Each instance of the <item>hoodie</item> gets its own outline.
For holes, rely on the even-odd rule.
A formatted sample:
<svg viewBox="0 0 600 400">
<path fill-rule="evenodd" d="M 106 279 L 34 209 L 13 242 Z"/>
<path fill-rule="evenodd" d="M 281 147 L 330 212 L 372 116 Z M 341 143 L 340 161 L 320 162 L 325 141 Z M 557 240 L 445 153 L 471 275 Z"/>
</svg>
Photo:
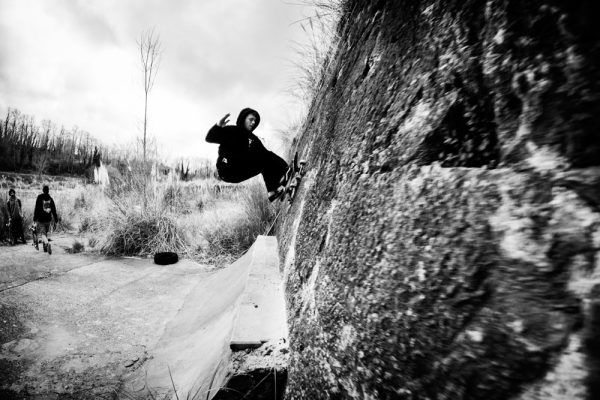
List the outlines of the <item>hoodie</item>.
<svg viewBox="0 0 600 400">
<path fill-rule="evenodd" d="M 259 138 L 251 132 L 244 128 L 244 122 L 246 117 L 250 114 L 254 114 L 257 119 L 256 127 L 260 121 L 258 112 L 250 108 L 245 108 L 240 113 L 236 121 L 236 125 L 229 125 L 222 127 L 215 125 L 209 130 L 206 137 L 206 141 L 210 143 L 215 143 L 220 144 L 218 154 L 219 154 L 218 163 L 224 158 L 234 161 L 241 159 L 247 159 L 249 154 L 257 154 L 266 150 Z"/>
<path fill-rule="evenodd" d="M 41 193 L 37 198 L 35 207 L 34 212 L 34 216 L 33 221 L 43 223 L 50 223 L 53 215 L 56 222 L 58 218 L 54 201 L 50 195 L 46 193 Z"/>
<path fill-rule="evenodd" d="M 259 125 L 260 121 L 260 117 L 259 113 L 255 110 L 250 108 L 244 108 L 240 113 L 236 121 L 236 126 L 243 128 L 244 128 L 244 122 L 247 116 L 253 113 L 256 117 L 256 125 L 254 129 Z"/>
</svg>

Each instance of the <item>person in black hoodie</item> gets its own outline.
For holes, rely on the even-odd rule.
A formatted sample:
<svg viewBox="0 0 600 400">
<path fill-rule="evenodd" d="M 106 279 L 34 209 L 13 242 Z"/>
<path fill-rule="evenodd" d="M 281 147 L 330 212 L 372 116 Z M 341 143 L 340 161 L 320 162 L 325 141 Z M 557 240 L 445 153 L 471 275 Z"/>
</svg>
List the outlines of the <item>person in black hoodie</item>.
<svg viewBox="0 0 600 400">
<path fill-rule="evenodd" d="M 10 231 L 12 243 L 17 243 L 20 239 L 25 245 L 26 241 L 24 236 L 23 227 L 23 218 L 22 205 L 20 199 L 17 198 L 15 190 L 12 187 L 9 191 L 9 199 L 7 202 L 7 207 L 9 224 L 11 227 Z"/>
<path fill-rule="evenodd" d="M 43 193 L 37 196 L 33 220 L 36 224 L 36 228 L 38 233 L 42 239 L 44 251 L 51 254 L 52 250 L 48 238 L 48 234 L 50 230 L 50 225 L 53 216 L 56 223 L 60 221 L 57 214 L 54 201 L 49 194 L 49 187 L 45 185 L 43 188 Z"/>
<path fill-rule="evenodd" d="M 290 170 L 287 163 L 280 157 L 274 153 L 266 149 L 258 137 L 252 133 L 260 122 L 260 116 L 258 112 L 250 108 L 245 108 L 240 112 L 235 125 L 227 125 L 230 114 L 226 114 L 221 120 L 208 131 L 206 138 L 206 142 L 219 144 L 218 157 L 216 165 L 219 176 L 223 181 L 231 183 L 239 183 L 257 175 L 262 174 L 268 193 L 269 200 L 273 201 L 285 193 L 285 185 L 289 177 Z"/>
</svg>

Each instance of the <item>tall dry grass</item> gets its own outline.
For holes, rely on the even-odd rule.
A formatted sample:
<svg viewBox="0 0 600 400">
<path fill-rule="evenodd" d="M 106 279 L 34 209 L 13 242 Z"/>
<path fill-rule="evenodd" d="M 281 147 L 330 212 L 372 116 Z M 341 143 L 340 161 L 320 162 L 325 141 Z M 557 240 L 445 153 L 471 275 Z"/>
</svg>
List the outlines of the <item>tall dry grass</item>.
<svg viewBox="0 0 600 400">
<path fill-rule="evenodd" d="M 263 183 L 256 180 L 242 187 L 235 196 L 233 200 L 238 208 L 231 208 L 231 205 L 213 209 L 207 212 L 204 217 L 204 222 L 200 227 L 199 234 L 205 242 L 201 244 L 201 253 L 206 257 L 226 262 L 241 256 L 254 242 L 258 235 L 265 234 L 276 214 L 276 209 L 267 199 Z"/>
<path fill-rule="evenodd" d="M 74 199 L 73 208 L 79 216 L 76 223 L 81 233 L 89 238 L 87 249 L 93 249 L 107 255 L 149 256 L 161 251 L 173 251 L 183 256 L 205 263 L 223 264 L 237 258 L 250 247 L 259 234 L 263 234 L 275 215 L 275 208 L 268 202 L 264 183 L 257 178 L 247 184 L 231 185 L 210 178 L 202 180 L 186 182 L 175 179 L 163 182 L 153 182 L 146 192 L 146 207 L 142 202 L 143 193 L 140 185 L 132 182 L 129 190 L 82 192 Z"/>
<path fill-rule="evenodd" d="M 107 227 L 108 232 L 100 246 L 100 252 L 109 255 L 151 255 L 157 252 L 172 251 L 180 253 L 185 251 L 187 247 L 184 235 L 172 214 L 166 208 L 152 207 L 143 208 L 131 207 L 130 198 L 116 200 L 113 207 L 109 210 Z"/>
<path fill-rule="evenodd" d="M 303 19 L 296 22 L 300 27 L 304 35 L 304 40 L 294 44 L 295 56 L 291 61 L 294 77 L 291 93 L 300 99 L 307 111 L 309 105 L 331 73 L 330 69 L 333 59 L 333 51 L 336 47 L 339 40 L 338 28 L 346 6 L 347 0 L 332 0 L 328 1 L 314 0 L 300 0 L 300 4 L 304 4 L 311 7 L 312 13 Z"/>
</svg>

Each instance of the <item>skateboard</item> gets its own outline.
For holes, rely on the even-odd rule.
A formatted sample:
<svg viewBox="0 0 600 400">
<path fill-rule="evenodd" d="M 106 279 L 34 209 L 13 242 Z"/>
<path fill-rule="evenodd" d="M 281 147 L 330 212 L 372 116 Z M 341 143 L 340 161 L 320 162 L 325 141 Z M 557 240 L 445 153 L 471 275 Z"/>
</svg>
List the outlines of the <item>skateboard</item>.
<svg viewBox="0 0 600 400">
<path fill-rule="evenodd" d="M 32 238 L 33 242 L 32 244 L 35 248 L 35 249 L 39 251 L 39 243 L 38 239 L 37 230 L 35 223 L 30 227 L 30 229 L 32 233 Z"/>
<path fill-rule="evenodd" d="M 298 153 L 296 152 L 292 163 L 291 168 L 290 178 L 287 183 L 286 189 L 286 193 L 289 203 L 292 203 L 294 199 L 301 181 L 306 171 L 306 160 L 302 159 L 299 162 L 298 157 Z M 284 196 L 283 195 L 282 200 Z"/>
<path fill-rule="evenodd" d="M 6 228 L 8 233 L 8 237 L 9 243 L 11 246 L 15 244 L 16 242 L 14 238 L 14 235 L 12 229 L 12 225 L 10 217 L 7 224 L 6 223 Z"/>
</svg>

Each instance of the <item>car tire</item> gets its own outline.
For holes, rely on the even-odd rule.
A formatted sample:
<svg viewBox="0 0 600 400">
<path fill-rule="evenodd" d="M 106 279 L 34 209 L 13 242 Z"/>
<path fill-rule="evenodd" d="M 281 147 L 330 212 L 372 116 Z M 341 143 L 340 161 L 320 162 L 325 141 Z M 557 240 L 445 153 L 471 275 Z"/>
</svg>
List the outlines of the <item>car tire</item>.
<svg viewBox="0 0 600 400">
<path fill-rule="evenodd" d="M 168 265 L 173 264 L 178 262 L 178 256 L 176 253 L 172 252 L 159 252 L 154 255 L 154 260 L 155 264 L 162 265 Z"/>
</svg>

